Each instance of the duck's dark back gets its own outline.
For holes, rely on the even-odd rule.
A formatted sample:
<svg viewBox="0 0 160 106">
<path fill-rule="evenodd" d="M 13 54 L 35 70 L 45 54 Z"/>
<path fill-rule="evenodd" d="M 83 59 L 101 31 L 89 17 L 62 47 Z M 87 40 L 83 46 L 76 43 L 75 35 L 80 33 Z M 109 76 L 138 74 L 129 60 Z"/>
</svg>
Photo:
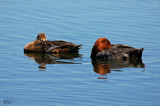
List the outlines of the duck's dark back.
<svg viewBox="0 0 160 106">
<path fill-rule="evenodd" d="M 119 44 L 112 44 L 111 47 L 111 49 L 109 49 L 102 51 L 97 54 L 97 58 L 98 57 L 113 58 L 111 59 L 115 58 L 119 58 L 117 59 L 123 58 L 121 59 L 128 58 L 141 58 L 142 57 L 142 53 L 144 49 L 145 48 L 139 49 L 137 49 L 127 45 Z"/>
</svg>

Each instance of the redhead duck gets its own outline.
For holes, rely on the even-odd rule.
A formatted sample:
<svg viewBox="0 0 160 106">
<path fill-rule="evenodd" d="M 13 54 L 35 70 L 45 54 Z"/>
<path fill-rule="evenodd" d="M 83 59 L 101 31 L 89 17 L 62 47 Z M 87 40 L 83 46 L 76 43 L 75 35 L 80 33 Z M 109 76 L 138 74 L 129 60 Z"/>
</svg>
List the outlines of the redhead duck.
<svg viewBox="0 0 160 106">
<path fill-rule="evenodd" d="M 143 50 L 144 50 L 144 48 L 140 49 L 137 49 L 127 45 L 121 44 L 111 44 L 109 40 L 105 38 L 101 38 L 97 39 L 97 40 L 94 45 L 91 52 L 91 58 L 94 59 L 98 57 L 100 58 L 111 59 L 126 59 L 141 58 Z"/>
<path fill-rule="evenodd" d="M 81 45 L 76 45 L 72 43 L 64 41 L 48 41 L 46 37 L 45 33 L 39 33 L 35 41 L 33 42 L 31 42 L 26 45 L 25 44 L 24 51 L 25 52 L 45 52 L 60 53 L 67 53 L 74 52 L 78 52 L 79 48 L 80 50 Z"/>
</svg>

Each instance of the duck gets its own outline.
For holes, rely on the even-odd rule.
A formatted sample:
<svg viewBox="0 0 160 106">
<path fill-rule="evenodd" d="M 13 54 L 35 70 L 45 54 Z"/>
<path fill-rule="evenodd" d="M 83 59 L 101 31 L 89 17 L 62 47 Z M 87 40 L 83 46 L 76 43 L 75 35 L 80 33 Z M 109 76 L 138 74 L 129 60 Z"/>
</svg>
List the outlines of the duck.
<svg viewBox="0 0 160 106">
<path fill-rule="evenodd" d="M 99 38 L 99 40 L 98 38 L 92 48 L 91 55 L 90 57 L 93 59 L 99 58 L 112 59 L 112 60 L 115 59 L 125 59 L 123 60 L 128 59 L 140 58 L 142 57 L 142 53 L 144 49 L 144 48 L 139 49 L 123 44 L 111 44 L 111 42 L 106 38 Z"/>
<path fill-rule="evenodd" d="M 40 53 L 69 53 L 78 52 L 81 47 L 81 45 L 77 45 L 70 42 L 62 41 L 63 40 L 55 41 L 51 41 L 47 40 L 46 35 L 45 33 L 39 33 L 37 36 L 37 37 L 34 41 L 29 43 L 24 46 L 24 52 L 27 53 L 25 52 Z"/>
</svg>

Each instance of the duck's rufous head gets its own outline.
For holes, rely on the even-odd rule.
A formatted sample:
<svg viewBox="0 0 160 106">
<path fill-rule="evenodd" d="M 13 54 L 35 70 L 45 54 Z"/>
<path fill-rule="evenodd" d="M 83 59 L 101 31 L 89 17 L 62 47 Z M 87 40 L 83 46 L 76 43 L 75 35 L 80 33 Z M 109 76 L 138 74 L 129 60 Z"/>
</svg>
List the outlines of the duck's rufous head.
<svg viewBox="0 0 160 106">
<path fill-rule="evenodd" d="M 37 36 L 36 40 L 40 40 L 45 41 L 47 40 L 45 33 L 39 33 Z"/>
<path fill-rule="evenodd" d="M 109 40 L 105 38 L 101 38 L 97 39 L 97 40 L 94 45 L 92 49 L 91 56 L 92 58 L 96 57 L 96 55 L 100 52 L 104 50 L 109 49 L 111 48 L 111 44 Z"/>
</svg>

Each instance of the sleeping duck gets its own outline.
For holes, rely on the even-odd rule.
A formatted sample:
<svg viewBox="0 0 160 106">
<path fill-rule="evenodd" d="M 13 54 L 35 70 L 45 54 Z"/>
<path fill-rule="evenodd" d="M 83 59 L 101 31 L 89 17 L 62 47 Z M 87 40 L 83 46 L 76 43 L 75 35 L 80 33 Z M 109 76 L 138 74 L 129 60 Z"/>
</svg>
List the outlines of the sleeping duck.
<svg viewBox="0 0 160 106">
<path fill-rule="evenodd" d="M 91 58 L 93 59 L 98 58 L 113 59 L 127 59 L 140 58 L 142 57 L 142 53 L 144 49 L 145 48 L 137 49 L 127 45 L 121 44 L 111 44 L 109 40 L 105 38 L 101 38 L 97 39 L 97 40 L 94 45 L 91 52 Z"/>
<path fill-rule="evenodd" d="M 35 41 L 33 42 L 31 42 L 26 45 L 25 44 L 24 51 L 25 52 L 42 52 L 46 53 L 44 52 L 60 53 L 67 53 L 74 52 L 78 52 L 79 48 L 80 50 L 81 45 L 76 45 L 72 43 L 64 41 L 48 41 L 46 37 L 45 33 L 39 33 Z"/>
</svg>

